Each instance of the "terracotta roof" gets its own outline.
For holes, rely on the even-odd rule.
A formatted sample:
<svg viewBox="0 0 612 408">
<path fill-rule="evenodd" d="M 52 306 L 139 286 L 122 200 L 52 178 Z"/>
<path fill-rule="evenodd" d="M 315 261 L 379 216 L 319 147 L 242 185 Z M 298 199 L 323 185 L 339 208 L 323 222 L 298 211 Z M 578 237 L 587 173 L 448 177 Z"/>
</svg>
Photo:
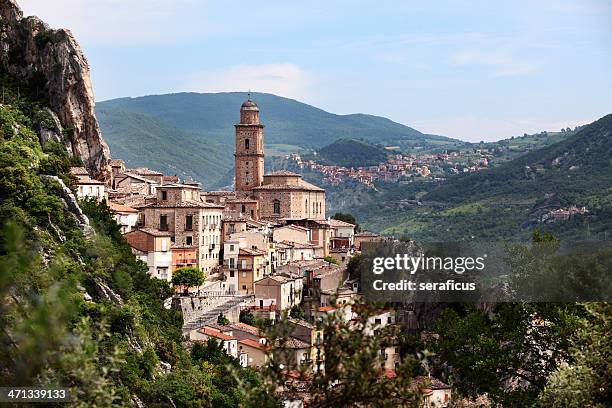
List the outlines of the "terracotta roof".
<svg viewBox="0 0 612 408">
<path fill-rule="evenodd" d="M 276 176 L 281 176 L 302 177 L 302 175 L 290 171 L 284 170 L 279 170 L 281 171 L 276 171 L 271 173 L 265 174 L 264 177 L 269 176 L 273 177 Z"/>
<path fill-rule="evenodd" d="M 241 331 L 245 332 L 258 336 L 260 335 L 260 329 L 254 326 L 249 325 L 245 323 L 240 322 L 238 323 L 234 323 L 229 325 L 230 328 Z"/>
<path fill-rule="evenodd" d="M 310 344 L 303 341 L 294 337 L 288 337 L 284 343 L 283 346 L 287 348 L 296 349 L 301 349 L 310 348 L 311 346 Z M 279 342 L 277 342 L 277 346 L 280 346 Z"/>
<path fill-rule="evenodd" d="M 231 191 L 207 191 L 205 192 L 204 191 L 200 192 L 201 195 L 212 196 L 231 196 L 235 195 L 235 192 Z"/>
<path fill-rule="evenodd" d="M 124 164 L 124 161 L 119 159 L 111 159 L 109 162 L 111 166 L 120 166 Z"/>
<path fill-rule="evenodd" d="M 71 174 L 76 175 L 74 176 L 83 175 L 87 175 L 89 174 L 85 167 L 79 166 L 74 166 L 76 167 L 71 167 L 70 170 Z"/>
<path fill-rule="evenodd" d="M 290 241 L 284 240 L 279 243 L 281 243 L 290 247 L 293 248 L 311 249 L 316 248 L 316 245 L 308 243 L 301 243 Z"/>
<path fill-rule="evenodd" d="M 423 386 L 426 388 L 433 390 L 442 389 L 451 389 L 452 387 L 446 384 L 437 378 L 431 377 L 422 376 L 418 376 L 410 380 L 413 385 Z"/>
<path fill-rule="evenodd" d="M 234 337 L 223 333 L 218 330 L 212 328 L 206 327 L 203 328 L 198 330 L 198 332 L 208 336 L 211 337 L 226 341 L 229 340 L 235 340 L 235 338 Z"/>
<path fill-rule="evenodd" d="M 328 220 L 328 221 L 331 226 L 342 227 L 355 227 L 355 225 L 344 221 L 338 220 L 332 218 Z"/>
<path fill-rule="evenodd" d="M 139 212 L 135 209 L 119 203 L 111 202 L 110 201 L 109 206 L 109 207 L 112 211 L 116 212 L 137 213 Z"/>
<path fill-rule="evenodd" d="M 308 228 L 297 225 L 291 224 L 287 224 L 276 229 L 289 228 L 301 231 L 305 231 L 306 232 L 310 230 Z"/>
<path fill-rule="evenodd" d="M 77 174 L 78 184 L 91 185 L 89 184 L 99 185 L 103 185 L 106 183 L 91 178 L 87 175 L 78 175 Z"/>
<path fill-rule="evenodd" d="M 223 206 L 215 204 L 198 201 L 185 200 L 180 203 L 169 204 L 149 203 L 137 208 L 213 208 L 222 209 Z"/>
<path fill-rule="evenodd" d="M 323 306 L 319 308 L 319 312 L 329 312 L 337 310 L 337 308 L 333 306 L 329 306 L 329 305 L 327 306 Z"/>
<path fill-rule="evenodd" d="M 265 255 L 268 253 L 265 251 L 253 248 L 240 248 L 239 251 L 239 255 L 253 255 L 257 256 L 261 255 Z"/>
<path fill-rule="evenodd" d="M 303 180 L 300 180 L 299 184 L 295 185 L 288 184 L 276 183 L 267 184 L 253 188 L 252 190 L 284 190 L 313 191 L 317 191 L 324 192 L 325 190 Z"/>
<path fill-rule="evenodd" d="M 258 349 L 264 351 L 268 350 L 270 347 L 266 345 L 252 339 L 244 339 L 239 341 L 238 342 L 238 343 Z"/>
<path fill-rule="evenodd" d="M 124 234 L 123 233 L 124 236 L 130 234 L 132 234 L 140 232 L 150 235 L 160 237 L 170 237 L 171 235 L 169 232 L 156 230 L 157 229 L 147 228 L 138 228 L 140 229 L 135 229 L 131 231 Z"/>
<path fill-rule="evenodd" d="M 145 167 L 140 167 L 142 168 L 138 168 L 130 169 L 130 172 L 133 172 L 140 175 L 163 175 L 163 173 L 155 171 Z"/>
<path fill-rule="evenodd" d="M 199 186 L 198 186 L 191 184 L 172 183 L 170 184 L 163 184 L 165 185 L 158 187 L 161 188 L 183 188 L 198 189 L 199 191 Z"/>
</svg>

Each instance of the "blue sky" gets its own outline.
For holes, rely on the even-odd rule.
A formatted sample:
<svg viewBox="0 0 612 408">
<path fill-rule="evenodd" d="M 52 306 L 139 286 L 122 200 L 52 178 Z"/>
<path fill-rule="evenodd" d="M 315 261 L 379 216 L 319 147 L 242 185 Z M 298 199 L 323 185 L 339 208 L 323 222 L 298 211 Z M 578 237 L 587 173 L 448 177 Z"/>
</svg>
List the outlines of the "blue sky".
<svg viewBox="0 0 612 408">
<path fill-rule="evenodd" d="M 588 123 L 612 111 L 612 0 L 552 1 L 383 1 L 301 1 L 107 0 L 18 0 L 26 15 L 36 14 L 53 26 L 70 28 L 89 58 L 96 100 L 182 91 L 210 92 L 254 90 L 293 98 L 339 114 L 359 112 L 380 115 L 424 131 L 473 141 L 496 140 L 516 135 Z"/>
</svg>

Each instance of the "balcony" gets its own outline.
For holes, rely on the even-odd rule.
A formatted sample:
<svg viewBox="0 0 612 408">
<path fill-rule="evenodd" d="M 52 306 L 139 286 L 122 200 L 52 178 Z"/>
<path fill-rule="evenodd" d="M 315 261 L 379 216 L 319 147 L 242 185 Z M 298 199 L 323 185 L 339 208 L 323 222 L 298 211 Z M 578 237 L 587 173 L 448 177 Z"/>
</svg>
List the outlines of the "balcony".
<svg viewBox="0 0 612 408">
<path fill-rule="evenodd" d="M 169 229 L 169 228 L 168 224 L 160 224 L 159 229 L 161 231 L 168 231 Z"/>
<path fill-rule="evenodd" d="M 209 251 L 211 251 L 215 249 L 215 244 L 209 244 Z"/>
<path fill-rule="evenodd" d="M 195 259 L 190 259 L 184 258 L 186 259 L 180 259 L 176 261 L 176 265 L 197 264 L 199 260 Z"/>
</svg>

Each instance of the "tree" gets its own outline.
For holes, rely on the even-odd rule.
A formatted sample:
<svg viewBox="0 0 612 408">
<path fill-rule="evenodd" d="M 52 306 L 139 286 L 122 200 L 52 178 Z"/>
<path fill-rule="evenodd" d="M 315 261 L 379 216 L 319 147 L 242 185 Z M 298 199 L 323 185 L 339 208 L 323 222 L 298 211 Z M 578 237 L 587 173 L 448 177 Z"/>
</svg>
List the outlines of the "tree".
<svg viewBox="0 0 612 408">
<path fill-rule="evenodd" d="M 328 255 L 323 258 L 325 262 L 330 263 L 328 264 L 333 264 L 338 265 L 338 261 L 336 259 L 329 255 Z"/>
<path fill-rule="evenodd" d="M 305 313 L 303 309 L 299 306 L 298 305 L 294 305 L 290 310 L 290 317 L 296 319 L 304 319 L 305 317 Z"/>
<path fill-rule="evenodd" d="M 352 305 L 352 319 L 347 319 L 342 310 L 326 315 L 317 322 L 317 329 L 323 332 L 317 345 L 316 360 L 312 362 L 313 366 L 306 364 L 295 367 L 296 355 L 289 341 L 292 330 L 291 322 L 286 319 L 286 314 L 277 323 L 266 328 L 267 344 L 276 344 L 269 352 L 271 357 L 262 371 L 264 382 L 274 389 L 282 388 L 284 394 L 289 398 L 300 398 L 300 395 L 309 395 L 309 407 L 353 407 L 357 406 L 372 407 L 420 407 L 422 402 L 420 392 L 411 379 L 418 361 L 412 356 L 405 357 L 393 371 L 386 370 L 382 359 L 384 350 L 395 345 L 394 341 L 400 333 L 397 326 L 388 326 L 372 331 L 371 319 L 376 313 L 376 308 L 369 305 Z M 324 355 L 324 370 L 320 370 L 323 364 L 323 359 Z"/>
<path fill-rule="evenodd" d="M 490 399 L 505 406 L 532 406 L 545 388 L 549 377 L 556 369 L 559 362 L 570 358 L 568 336 L 576 331 L 576 316 L 580 315 L 581 307 L 573 304 L 533 303 L 499 303 L 490 315 L 470 306 L 462 313 L 449 309 L 443 311 L 434 328 L 439 338 L 430 341 L 428 345 L 435 352 L 434 372 L 438 377 L 451 378 L 461 394 L 473 397 L 486 393 Z"/>
<path fill-rule="evenodd" d="M 608 354 L 612 347 L 612 318 L 612 305 L 603 302 L 586 304 L 585 308 L 587 312 L 586 316 L 581 319 L 579 330 L 571 337 L 571 363 L 562 364 L 558 369 L 549 376 L 547 386 L 539 397 L 539 401 L 542 406 L 553 406 L 562 408 L 583 407 L 604 408 L 612 399 L 612 365 Z"/>
<path fill-rule="evenodd" d="M 203 273 L 199 268 L 193 267 L 181 267 L 183 268 L 178 268 L 174 271 L 172 281 L 173 285 L 178 286 L 182 286 L 186 293 L 189 287 L 198 286 L 202 285 L 204 281 L 204 277 Z"/>
<path fill-rule="evenodd" d="M 218 316 L 217 320 L 217 324 L 223 326 L 230 324 L 229 318 L 225 317 L 221 312 Z"/>
<path fill-rule="evenodd" d="M 248 310 L 242 310 L 240 313 L 239 318 L 239 322 L 247 324 L 253 326 L 256 324 L 256 319 L 252 312 Z"/>
<path fill-rule="evenodd" d="M 346 222 L 355 225 L 355 232 L 359 232 L 360 230 L 359 224 L 357 223 L 355 218 L 352 214 L 348 213 L 344 213 L 338 212 L 331 217 L 334 219 Z"/>
</svg>

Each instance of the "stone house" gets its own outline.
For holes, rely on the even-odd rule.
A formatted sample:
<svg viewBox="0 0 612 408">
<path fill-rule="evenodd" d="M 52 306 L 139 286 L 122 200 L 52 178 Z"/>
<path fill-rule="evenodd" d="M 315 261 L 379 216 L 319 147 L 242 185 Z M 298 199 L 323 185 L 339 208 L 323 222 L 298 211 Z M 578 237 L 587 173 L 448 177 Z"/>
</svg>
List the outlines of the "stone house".
<svg viewBox="0 0 612 408">
<path fill-rule="evenodd" d="M 156 189 L 155 200 L 140 207 L 140 223 L 148 228 L 169 232 L 173 241 L 176 245 L 189 247 L 193 246 L 197 248 L 198 267 L 207 274 L 220 264 L 219 253 L 220 253 L 222 206 L 200 201 L 198 186 L 179 184 L 162 185 Z"/>
<path fill-rule="evenodd" d="M 265 260 L 267 252 L 259 249 L 251 248 L 240 248 L 238 255 L 238 290 L 244 293 L 253 293 L 254 289 L 254 283 L 264 277 L 266 269 L 266 260 Z"/>
<path fill-rule="evenodd" d="M 111 202 L 108 205 L 117 223 L 121 228 L 121 233 L 124 234 L 132 230 L 136 225 L 138 221 L 138 210 L 122 204 Z"/>
<path fill-rule="evenodd" d="M 273 232 L 273 241 L 278 242 L 287 241 L 299 243 L 310 243 L 310 231 L 306 228 L 301 226 L 295 225 L 285 225 L 280 227 L 275 228 Z"/>
<path fill-rule="evenodd" d="M 98 201 L 107 200 L 107 195 L 105 183 L 91 178 L 84 167 L 71 167 L 71 173 L 77 180 L 77 189 L 76 194 L 78 198 L 93 198 Z"/>
<path fill-rule="evenodd" d="M 273 299 L 279 310 L 286 310 L 301 303 L 302 297 L 302 277 L 297 277 L 293 278 L 288 276 L 280 275 L 268 276 L 254 283 L 254 291 L 256 303 L 260 299 L 264 300 Z"/>
<path fill-rule="evenodd" d="M 216 329 L 209 327 L 206 327 L 198 329 L 192 330 L 190 333 L 190 340 L 195 341 L 207 341 L 211 338 L 222 344 L 223 348 L 227 354 L 235 358 L 238 358 L 238 341 L 231 333 L 227 334 L 220 331 Z"/>
<path fill-rule="evenodd" d="M 146 263 L 149 269 L 150 276 L 167 281 L 171 281 L 172 277 L 172 260 L 171 237 L 169 233 L 148 228 L 144 228 L 130 231 L 123 236 L 132 248 L 132 250 L 136 257 Z"/>
</svg>

